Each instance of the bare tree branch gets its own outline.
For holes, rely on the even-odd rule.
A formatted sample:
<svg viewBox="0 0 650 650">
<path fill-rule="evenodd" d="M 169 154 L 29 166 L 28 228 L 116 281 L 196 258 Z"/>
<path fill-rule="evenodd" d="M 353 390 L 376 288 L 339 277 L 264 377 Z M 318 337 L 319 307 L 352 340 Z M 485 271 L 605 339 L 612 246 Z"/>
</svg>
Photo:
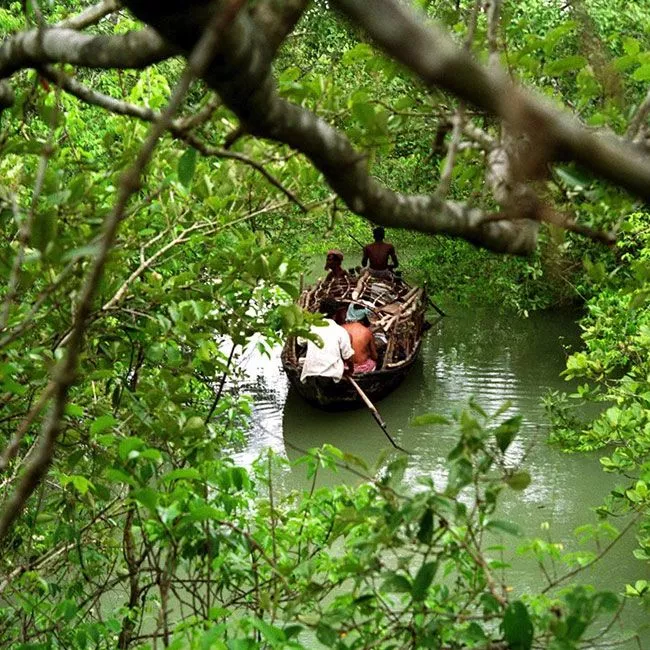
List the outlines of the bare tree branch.
<svg viewBox="0 0 650 650">
<path fill-rule="evenodd" d="M 77 15 L 57 23 L 57 27 L 78 30 L 84 29 L 89 26 L 94 25 L 106 16 L 118 10 L 121 6 L 120 0 L 104 0 L 96 4 L 87 8 Z"/>
<path fill-rule="evenodd" d="M 256 24 L 261 30 L 264 35 L 266 45 L 272 57 L 286 37 L 293 29 L 308 5 L 310 0 L 263 0 L 256 4 L 253 10 L 253 17 Z"/>
<path fill-rule="evenodd" d="M 179 125 L 179 127 L 187 131 L 195 128 L 208 121 L 212 116 L 215 110 L 221 105 L 221 101 L 217 94 L 213 94 L 203 106 L 193 114 L 186 117 L 175 120 Z"/>
<path fill-rule="evenodd" d="M 72 29 L 58 28 L 54 27 L 46 29 L 33 29 L 19 33 L 4 40 L 0 48 L 0 78 L 8 78 L 18 70 L 29 67 L 35 67 L 51 63 L 68 63 L 93 68 L 143 68 L 175 55 L 177 51 L 166 42 L 152 29 L 146 28 L 141 31 L 115 35 L 96 35 L 82 34 Z"/>
<path fill-rule="evenodd" d="M 457 203 L 442 201 L 434 196 L 408 195 L 392 192 L 369 175 L 366 158 L 354 149 L 346 136 L 309 111 L 284 100 L 277 95 L 274 81 L 270 73 L 270 61 L 258 30 L 248 15 L 242 12 L 224 35 L 219 53 L 220 67 L 212 66 L 204 76 L 205 81 L 220 94 L 225 104 L 238 115 L 250 133 L 284 143 L 305 154 L 324 175 L 330 185 L 354 212 L 382 225 L 458 236 L 496 251 L 523 254 L 531 252 L 536 244 L 536 229 L 524 222 L 485 222 L 483 212 Z M 183 32 L 179 31 L 169 16 L 162 16 L 143 0 L 130 0 L 127 4 L 141 19 L 158 29 L 163 36 L 183 49 L 189 38 L 200 31 L 198 24 L 192 29 L 190 12 L 186 12 Z M 205 20 L 204 12 L 198 12 L 195 19 Z"/>
<path fill-rule="evenodd" d="M 498 142 L 491 135 L 468 120 L 463 125 L 463 133 L 471 140 L 477 143 L 484 151 L 488 152 L 498 146 Z"/>
<path fill-rule="evenodd" d="M 334 0 L 331 2 L 357 24 L 363 26 L 380 47 L 415 73 L 428 85 L 441 87 L 510 123 L 515 130 L 528 133 L 546 159 L 555 161 L 572 159 L 601 176 L 646 199 L 650 199 L 650 160 L 615 136 L 594 133 L 582 125 L 576 117 L 557 109 L 546 100 L 514 86 L 503 70 L 487 70 L 461 48 L 457 47 L 449 36 L 435 24 L 428 23 L 424 15 L 418 14 L 394 0 Z"/>
</svg>

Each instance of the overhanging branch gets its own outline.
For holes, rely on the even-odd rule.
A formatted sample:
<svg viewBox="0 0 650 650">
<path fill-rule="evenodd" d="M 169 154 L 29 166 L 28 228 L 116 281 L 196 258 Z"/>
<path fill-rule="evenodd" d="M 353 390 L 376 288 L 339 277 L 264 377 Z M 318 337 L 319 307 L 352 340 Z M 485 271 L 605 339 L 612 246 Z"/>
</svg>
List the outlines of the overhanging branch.
<svg viewBox="0 0 650 650">
<path fill-rule="evenodd" d="M 140 31 L 117 35 L 93 35 L 83 34 L 71 29 L 54 27 L 42 30 L 34 29 L 19 33 L 4 40 L 0 48 L 0 78 L 6 79 L 20 69 L 39 66 L 51 63 L 68 63 L 93 68 L 143 68 L 177 54 L 176 50 L 161 38 L 154 30 L 147 28 Z"/>
<path fill-rule="evenodd" d="M 352 211 L 382 225 L 458 236 L 495 251 L 522 254 L 530 253 L 536 245 L 537 224 L 528 220 L 506 221 L 490 221 L 483 211 L 456 203 L 443 201 L 433 196 L 400 194 L 392 191 L 370 176 L 365 157 L 355 150 L 346 136 L 312 113 L 279 97 L 271 74 L 268 49 L 250 16 L 243 11 L 230 26 L 215 60 L 204 76 L 204 80 L 219 93 L 225 103 L 243 121 L 249 133 L 286 144 L 306 155 Z M 200 25 L 191 26 L 192 13 L 186 11 L 184 28 L 180 33 L 168 17 L 162 16 L 143 0 L 130 0 L 127 4 L 138 17 L 159 30 L 163 37 L 182 48 L 186 48 L 188 35 L 193 29 L 196 36 L 200 33 Z M 202 9 L 195 17 L 196 21 L 206 19 Z"/>
<path fill-rule="evenodd" d="M 444 31 L 434 24 L 428 23 L 426 17 L 393 0 L 331 0 L 333 4 L 358 25 L 362 26 L 383 50 L 414 72 L 429 86 L 438 86 L 505 120 L 516 130 L 527 133 L 548 161 L 574 160 L 599 175 L 627 189 L 645 199 L 650 199 L 650 159 L 640 154 L 636 148 L 613 136 L 595 133 L 584 127 L 577 118 L 556 108 L 546 100 L 515 86 L 501 68 L 486 69 L 456 44 Z"/>
<path fill-rule="evenodd" d="M 118 10 L 121 6 L 120 0 L 104 0 L 94 5 L 89 7 L 78 14 L 57 24 L 57 27 L 79 30 L 84 29 L 89 26 L 97 23 L 106 16 Z"/>
</svg>

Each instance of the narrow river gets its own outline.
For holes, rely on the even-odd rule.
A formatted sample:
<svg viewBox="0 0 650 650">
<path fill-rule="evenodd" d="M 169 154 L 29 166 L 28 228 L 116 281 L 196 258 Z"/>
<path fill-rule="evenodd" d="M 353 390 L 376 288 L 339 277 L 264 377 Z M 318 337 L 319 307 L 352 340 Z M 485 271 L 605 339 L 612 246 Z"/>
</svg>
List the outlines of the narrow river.
<svg viewBox="0 0 650 650">
<path fill-rule="evenodd" d="M 579 331 L 575 323 L 576 314 L 567 312 L 539 313 L 525 320 L 493 312 L 458 309 L 440 321 L 426 335 L 420 360 L 400 387 L 377 405 L 390 431 L 399 444 L 412 452 L 404 480 L 408 488 L 418 489 L 418 479 L 428 475 L 442 488 L 446 477 L 445 459 L 457 439 L 452 426 L 411 427 L 413 416 L 432 411 L 447 415 L 466 406 L 471 396 L 488 412 L 494 412 L 507 401 L 512 402 L 511 413 L 524 416 L 521 434 L 512 447 L 513 459 L 528 453 L 524 466 L 532 475 L 532 483 L 524 492 L 506 491 L 498 517 L 516 522 L 529 537 L 548 537 L 564 544 L 567 549 L 578 549 L 572 534 L 576 526 L 597 521 L 591 509 L 600 504 L 616 480 L 601 471 L 597 455 L 566 454 L 546 443 L 548 428 L 541 398 L 550 391 L 570 388 L 560 376 L 568 351 L 579 345 Z M 234 454 L 236 461 L 245 466 L 269 447 L 282 457 L 297 458 L 303 450 L 329 443 L 365 459 L 372 466 L 389 444 L 367 410 L 332 414 L 310 407 L 289 389 L 280 364 L 278 349 L 269 360 L 253 353 L 243 360 L 250 380 L 244 389 L 255 401 L 252 426 L 245 447 Z M 633 559 L 634 537 L 629 534 L 590 570 L 586 571 L 580 580 L 621 593 L 626 582 L 649 577 L 647 565 Z M 536 591 L 545 585 L 534 562 L 512 553 L 510 579 L 516 592 Z M 287 489 L 307 487 L 303 467 L 286 470 L 277 480 Z M 643 623 L 643 614 L 635 604 L 629 604 L 623 614 L 626 625 Z M 322 482 L 359 481 L 345 471 L 323 475 Z M 506 537 L 503 542 L 514 548 L 520 543 L 516 538 Z M 650 647 L 650 637 L 646 632 L 642 647 Z"/>
</svg>

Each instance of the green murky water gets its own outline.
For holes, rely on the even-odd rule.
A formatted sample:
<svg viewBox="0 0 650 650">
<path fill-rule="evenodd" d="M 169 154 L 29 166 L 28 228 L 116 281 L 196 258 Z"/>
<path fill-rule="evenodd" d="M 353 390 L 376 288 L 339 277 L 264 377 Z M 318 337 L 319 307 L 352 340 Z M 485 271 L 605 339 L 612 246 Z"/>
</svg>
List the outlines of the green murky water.
<svg viewBox="0 0 650 650">
<path fill-rule="evenodd" d="M 404 482 L 415 490 L 420 476 L 431 476 L 439 487 L 444 485 L 446 474 L 445 458 L 457 440 L 453 430 L 447 427 L 413 427 L 409 423 L 415 415 L 431 411 L 447 414 L 464 407 L 471 396 L 489 413 L 510 400 L 512 413 L 522 414 L 524 422 L 520 436 L 509 451 L 514 461 L 527 454 L 525 467 L 534 479 L 524 492 L 509 491 L 501 504 L 499 517 L 514 521 L 530 536 L 550 536 L 571 549 L 574 545 L 572 532 L 579 524 L 596 522 L 591 509 L 599 505 L 616 480 L 601 471 L 597 455 L 568 455 L 546 444 L 548 429 L 541 399 L 549 390 L 568 389 L 560 375 L 568 352 L 580 343 L 575 313 L 559 312 L 536 314 L 526 320 L 490 312 L 458 309 L 436 324 L 427 334 L 420 359 L 402 386 L 377 405 L 394 438 L 411 452 Z M 329 443 L 374 463 L 389 444 L 367 410 L 329 415 L 308 405 L 290 390 L 281 368 L 278 349 L 270 360 L 251 354 L 243 360 L 251 381 L 244 389 L 256 398 L 252 426 L 245 448 L 234 454 L 239 463 L 248 464 L 268 447 L 293 460 L 303 450 Z M 616 545 L 593 569 L 584 573 L 583 580 L 622 593 L 625 582 L 648 576 L 648 567 L 633 558 L 634 540 L 631 534 Z M 508 575 L 516 592 L 537 591 L 544 583 L 533 561 L 512 554 L 513 571 Z M 307 487 L 303 467 L 283 472 L 277 479 L 286 489 Z M 626 624 L 644 622 L 644 613 L 630 605 L 622 618 Z M 322 483 L 360 480 L 344 471 L 321 476 Z M 516 547 L 518 540 L 506 537 L 505 542 Z M 650 635 L 645 634 L 643 644 L 650 648 Z M 549 533 L 540 530 L 548 522 Z"/>
</svg>

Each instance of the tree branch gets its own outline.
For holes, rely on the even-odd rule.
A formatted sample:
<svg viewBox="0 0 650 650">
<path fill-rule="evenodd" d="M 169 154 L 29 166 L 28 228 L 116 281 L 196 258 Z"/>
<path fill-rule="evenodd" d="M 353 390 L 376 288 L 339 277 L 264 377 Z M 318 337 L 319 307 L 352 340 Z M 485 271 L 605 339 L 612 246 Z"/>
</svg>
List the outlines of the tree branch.
<svg viewBox="0 0 650 650">
<path fill-rule="evenodd" d="M 143 68 L 179 53 L 166 42 L 152 29 L 146 28 L 141 31 L 115 35 L 94 35 L 82 34 L 72 29 L 54 27 L 42 30 L 34 29 L 18 33 L 5 39 L 0 47 L 0 78 L 6 79 L 20 69 L 39 66 L 51 63 L 68 63 L 93 68 Z"/>
<path fill-rule="evenodd" d="M 191 129 L 208 119 L 213 111 L 221 101 L 215 98 L 199 111 L 196 115 L 186 119 L 181 118 L 173 120 L 169 125 L 169 131 L 174 137 L 187 143 L 205 156 L 235 160 L 253 168 L 257 171 L 300 208 L 302 212 L 307 212 L 306 208 L 296 196 L 261 164 L 246 155 L 221 148 L 211 146 L 205 143 L 192 133 Z M 95 105 L 117 114 L 129 116 L 148 122 L 154 122 L 160 118 L 160 114 L 149 108 L 126 102 L 98 92 L 86 86 L 70 76 L 49 65 L 41 69 L 43 76 L 86 103 Z"/>
<path fill-rule="evenodd" d="M 366 158 L 354 149 L 346 136 L 309 111 L 284 100 L 277 95 L 275 83 L 270 73 L 270 60 L 259 30 L 247 14 L 242 12 L 224 35 L 217 59 L 220 64 L 211 66 L 204 76 L 205 81 L 220 94 L 224 102 L 243 122 L 247 130 L 254 135 L 285 143 L 308 156 L 352 211 L 382 225 L 458 236 L 496 251 L 523 254 L 531 253 L 536 244 L 536 228 L 525 222 L 485 222 L 483 212 L 457 203 L 443 201 L 434 196 L 400 194 L 387 189 L 369 175 Z M 192 35 L 198 33 L 199 25 L 192 26 L 192 12 L 185 12 L 183 30 L 178 30 L 169 15 L 162 16 L 143 0 L 129 0 L 127 4 L 138 17 L 158 29 L 164 37 L 183 49 Z M 194 20 L 205 20 L 204 11 L 194 14 Z"/>
<path fill-rule="evenodd" d="M 460 143 L 464 121 L 463 107 L 459 107 L 452 118 L 452 132 L 448 147 L 447 155 L 444 168 L 441 174 L 438 186 L 435 193 L 438 198 L 442 199 L 446 198 L 451 186 L 452 178 Z"/>
<path fill-rule="evenodd" d="M 76 30 L 80 30 L 97 23 L 106 16 L 118 10 L 121 6 L 120 0 L 104 0 L 96 4 L 87 8 L 77 15 L 73 17 L 57 23 L 57 27 L 62 28 L 67 28 Z"/>
<path fill-rule="evenodd" d="M 650 199 L 650 160 L 620 139 L 610 135 L 596 134 L 585 127 L 573 116 L 557 109 L 543 98 L 514 86 L 502 68 L 487 70 L 461 48 L 437 25 L 429 23 L 423 14 L 419 14 L 393 0 L 331 0 L 333 4 L 357 24 L 363 27 L 383 50 L 414 72 L 429 86 L 438 86 L 507 121 L 514 130 L 527 133 L 538 150 L 548 161 L 574 160 L 588 169 L 645 199 Z"/>
<path fill-rule="evenodd" d="M 636 141 L 642 130 L 642 128 L 650 113 L 650 91 L 648 91 L 645 98 L 636 111 L 631 120 L 626 135 L 629 140 Z"/>
</svg>

